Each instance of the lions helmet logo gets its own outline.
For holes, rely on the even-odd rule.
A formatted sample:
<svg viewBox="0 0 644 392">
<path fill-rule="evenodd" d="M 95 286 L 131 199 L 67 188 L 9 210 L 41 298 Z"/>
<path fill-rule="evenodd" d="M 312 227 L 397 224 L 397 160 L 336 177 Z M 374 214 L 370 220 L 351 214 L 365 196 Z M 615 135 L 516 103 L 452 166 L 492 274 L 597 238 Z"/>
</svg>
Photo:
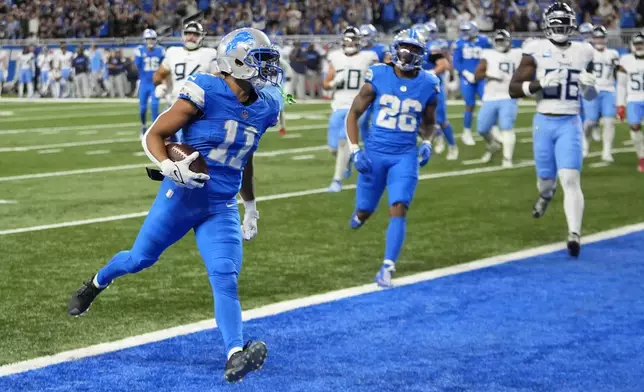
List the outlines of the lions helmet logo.
<svg viewBox="0 0 644 392">
<path fill-rule="evenodd" d="M 232 51 L 237 49 L 240 44 L 246 44 L 247 50 L 248 52 L 249 48 L 249 44 L 253 42 L 254 38 L 250 32 L 246 31 L 241 31 L 233 37 L 233 39 L 227 44 L 226 49 L 226 54 L 228 54 Z"/>
</svg>

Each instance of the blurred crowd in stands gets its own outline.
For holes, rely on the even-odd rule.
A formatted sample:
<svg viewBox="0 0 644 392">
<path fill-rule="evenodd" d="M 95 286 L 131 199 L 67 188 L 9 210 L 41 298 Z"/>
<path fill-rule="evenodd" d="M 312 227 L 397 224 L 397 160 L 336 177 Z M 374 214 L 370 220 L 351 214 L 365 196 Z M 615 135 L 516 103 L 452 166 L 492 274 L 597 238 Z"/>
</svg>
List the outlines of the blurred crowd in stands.
<svg viewBox="0 0 644 392">
<path fill-rule="evenodd" d="M 179 35 L 185 17 L 202 22 L 209 35 L 221 35 L 235 28 L 251 26 L 263 30 L 271 36 L 299 34 L 337 34 L 350 24 L 374 23 L 381 32 L 390 33 L 397 29 L 432 20 L 436 22 L 449 38 L 457 37 L 459 23 L 464 20 L 475 20 L 483 32 L 503 28 L 513 31 L 538 31 L 543 10 L 551 1 L 546 0 L 0 0 L 0 39 L 39 38 L 71 38 L 139 36 L 145 28 L 161 29 L 161 33 Z M 609 30 L 640 27 L 644 24 L 644 0 L 569 0 L 578 14 L 578 23 L 587 22 L 604 24 Z"/>
</svg>

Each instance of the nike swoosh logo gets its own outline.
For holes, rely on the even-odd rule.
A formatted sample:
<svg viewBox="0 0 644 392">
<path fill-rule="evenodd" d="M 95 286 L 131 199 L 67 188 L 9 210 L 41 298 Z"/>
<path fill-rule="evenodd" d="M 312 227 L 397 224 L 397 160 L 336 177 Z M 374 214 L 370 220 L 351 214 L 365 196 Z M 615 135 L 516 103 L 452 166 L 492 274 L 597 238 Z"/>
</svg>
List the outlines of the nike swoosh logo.
<svg viewBox="0 0 644 392">
<path fill-rule="evenodd" d="M 237 204 L 235 203 L 231 203 L 233 204 L 226 203 L 226 207 L 231 208 L 235 206 Z"/>
</svg>

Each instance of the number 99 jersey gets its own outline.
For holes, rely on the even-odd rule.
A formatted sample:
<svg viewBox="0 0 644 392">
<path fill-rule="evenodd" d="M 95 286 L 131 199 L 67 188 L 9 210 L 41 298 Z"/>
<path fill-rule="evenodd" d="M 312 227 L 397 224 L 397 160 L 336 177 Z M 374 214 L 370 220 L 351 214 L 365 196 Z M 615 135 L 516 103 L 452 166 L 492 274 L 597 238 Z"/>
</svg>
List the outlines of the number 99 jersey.
<svg viewBox="0 0 644 392">
<path fill-rule="evenodd" d="M 251 105 L 242 105 L 222 78 L 208 74 L 200 73 L 187 78 L 178 95 L 178 99 L 183 99 L 190 102 L 201 111 L 202 115 L 183 128 L 183 141 L 198 150 L 206 159 L 211 179 L 206 183 L 210 197 L 216 200 L 229 200 L 235 196 L 241 187 L 241 175 L 249 157 L 257 148 L 260 139 L 267 129 L 277 123 L 283 101 L 277 88 L 270 86 L 257 91 L 258 98 Z"/>
<path fill-rule="evenodd" d="M 370 66 L 379 62 L 377 53 L 373 51 L 362 51 L 349 56 L 340 51 L 329 52 L 328 59 L 336 75 L 340 74 L 344 75 L 344 82 L 336 86 L 331 106 L 333 110 L 349 109 L 354 99 L 365 81 L 365 75 Z"/>
<path fill-rule="evenodd" d="M 439 78 L 427 71 L 421 70 L 415 78 L 405 78 L 399 77 L 394 73 L 394 65 L 378 64 L 369 68 L 365 78 L 366 82 L 371 83 L 375 96 L 372 105 L 373 109 L 370 134 L 365 144 L 366 149 L 391 154 L 401 154 L 416 148 L 417 144 L 417 134 L 426 106 L 436 100 L 440 91 L 440 83 Z"/>
<path fill-rule="evenodd" d="M 172 96 L 175 100 L 186 79 L 190 76 L 200 72 L 212 74 L 218 71 L 216 60 L 217 54 L 216 49 L 204 47 L 200 47 L 194 50 L 188 50 L 183 47 L 176 46 L 174 47 L 169 47 L 166 51 L 162 66 L 172 74 Z"/>
<path fill-rule="evenodd" d="M 580 114 L 580 99 L 581 93 L 579 85 L 579 76 L 582 70 L 593 71 L 591 67 L 594 55 L 592 47 L 584 42 L 571 42 L 567 48 L 559 48 L 548 39 L 537 39 L 527 43 L 523 49 L 523 54 L 532 56 L 536 64 L 536 78 L 540 79 L 547 73 L 560 69 L 564 70 L 566 79 L 561 85 L 544 89 L 537 93 L 537 112 L 544 114 L 575 115 Z"/>
</svg>

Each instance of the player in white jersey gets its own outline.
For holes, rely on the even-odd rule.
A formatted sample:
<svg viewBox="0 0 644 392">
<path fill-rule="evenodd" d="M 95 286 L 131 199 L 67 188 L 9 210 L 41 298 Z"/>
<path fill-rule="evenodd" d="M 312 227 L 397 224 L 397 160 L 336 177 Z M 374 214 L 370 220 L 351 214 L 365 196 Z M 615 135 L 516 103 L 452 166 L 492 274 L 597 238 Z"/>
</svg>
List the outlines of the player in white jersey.
<svg viewBox="0 0 644 392">
<path fill-rule="evenodd" d="M 18 94 L 19 98 L 24 98 L 24 88 L 27 87 L 27 97 L 32 99 L 34 91 L 35 63 L 34 54 L 29 46 L 25 46 L 22 54 L 19 55 L 17 63 L 18 75 Z"/>
<path fill-rule="evenodd" d="M 0 48 L 0 96 L 2 95 L 2 91 L 4 83 L 5 80 L 7 76 L 8 62 L 9 57 L 7 52 L 1 49 L 1 46 Z"/>
<path fill-rule="evenodd" d="M 590 133 L 597 134 L 597 136 L 593 135 L 593 139 L 599 139 L 598 125 L 600 118 L 603 123 L 603 145 L 602 160 L 606 162 L 614 162 L 611 152 L 615 131 L 614 119 L 616 114 L 615 97 L 615 88 L 616 74 L 619 57 L 617 51 L 606 47 L 606 38 L 607 34 L 606 29 L 602 26 L 595 26 L 592 35 L 594 72 L 596 77 L 596 88 L 599 94 L 595 100 L 583 100 L 584 122 L 584 139 L 583 148 L 584 158 L 588 155 L 590 143 Z"/>
<path fill-rule="evenodd" d="M 492 127 L 498 124 L 501 132 L 501 138 L 503 149 L 503 167 L 512 167 L 512 161 L 514 149 L 516 142 L 516 136 L 513 130 L 517 115 L 517 101 L 509 96 L 509 86 L 513 73 L 519 65 L 522 54 L 521 49 L 512 49 L 512 38 L 506 30 L 498 30 L 494 38 L 494 49 L 486 49 L 482 51 L 481 59 L 475 71 L 475 81 L 486 79 L 483 98 L 483 104 L 479 111 L 477 118 L 477 132 L 487 141 L 487 150 L 481 160 L 486 163 L 490 161 L 493 154 L 499 151 L 501 147 L 491 133 Z"/>
<path fill-rule="evenodd" d="M 348 167 L 350 153 L 346 138 L 346 132 L 345 119 L 354 99 L 357 95 L 364 82 L 365 75 L 371 65 L 378 63 L 378 55 L 372 51 L 360 51 L 361 34 L 357 28 L 352 26 L 345 29 L 342 40 L 342 50 L 334 51 L 328 54 L 329 68 L 323 83 L 323 87 L 328 90 L 334 90 L 332 104 L 331 102 L 332 113 L 329 119 L 328 130 L 328 144 L 330 149 L 336 156 L 335 170 L 331 184 L 328 189 L 329 192 L 340 192 L 342 188 L 342 179 L 349 176 Z"/>
<path fill-rule="evenodd" d="M 71 94 L 71 80 L 72 72 L 71 67 L 72 65 L 73 53 L 67 50 L 65 43 L 61 43 L 60 50 L 56 55 L 56 65 L 58 81 L 58 87 L 54 89 L 60 91 L 56 97 L 69 97 Z"/>
<path fill-rule="evenodd" d="M 216 61 L 217 54 L 216 49 L 210 48 L 202 47 L 203 40 L 205 36 L 205 32 L 201 24 L 193 21 L 186 24 L 182 34 L 184 45 L 183 47 L 171 47 L 167 48 L 164 60 L 154 76 L 153 81 L 156 86 L 155 95 L 159 98 L 165 98 L 167 91 L 167 86 L 166 82 L 169 76 L 171 76 L 172 89 L 171 102 L 176 100 L 178 93 L 188 77 L 198 72 L 209 73 L 214 73 L 218 72 Z"/>
<path fill-rule="evenodd" d="M 618 115 L 623 121 L 626 117 L 631 130 L 631 136 L 638 159 L 638 171 L 644 173 L 644 136 L 641 128 L 641 124 L 644 118 L 644 32 L 640 32 L 633 36 L 631 43 L 631 53 L 622 56 L 619 61 L 617 92 Z"/>
<path fill-rule="evenodd" d="M 51 51 L 45 46 L 43 46 L 41 51 L 37 58 L 37 65 L 40 70 L 39 91 L 41 96 L 45 96 L 48 94 L 51 84 L 51 75 L 50 75 L 52 68 L 53 56 Z"/>
<path fill-rule="evenodd" d="M 593 70 L 593 51 L 586 45 L 579 42 L 571 42 L 570 36 L 575 30 L 575 13 L 568 4 L 556 2 L 545 11 L 543 23 L 546 39 L 534 40 L 524 48 L 521 62 L 513 77 L 509 88 L 510 96 L 514 98 L 536 95 L 537 101 L 537 111 L 533 123 L 533 147 L 539 195 L 534 205 L 532 213 L 535 218 L 543 217 L 549 202 L 555 193 L 557 176 L 564 191 L 564 209 L 569 231 L 567 246 L 570 257 L 578 257 L 580 252 L 580 238 L 584 206 L 584 197 L 581 187 L 580 174 L 583 160 L 582 153 L 582 143 L 583 133 L 580 115 L 580 95 L 589 100 L 594 99 L 597 95 Z"/>
</svg>

